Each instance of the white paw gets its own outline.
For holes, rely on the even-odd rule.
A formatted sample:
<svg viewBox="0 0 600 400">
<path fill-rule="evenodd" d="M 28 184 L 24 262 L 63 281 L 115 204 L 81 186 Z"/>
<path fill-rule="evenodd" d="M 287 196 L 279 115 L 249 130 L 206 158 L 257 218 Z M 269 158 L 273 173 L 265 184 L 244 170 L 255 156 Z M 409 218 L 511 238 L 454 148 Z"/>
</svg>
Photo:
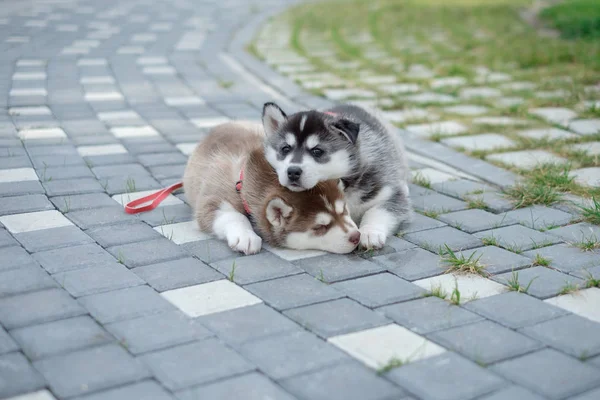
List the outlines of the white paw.
<svg viewBox="0 0 600 400">
<path fill-rule="evenodd" d="M 375 228 L 366 226 L 367 227 L 361 227 L 360 230 L 361 235 L 360 242 L 361 247 L 368 249 L 377 249 L 381 248 L 385 245 L 386 239 L 386 233 L 382 231 Z"/>
<path fill-rule="evenodd" d="M 256 233 L 251 230 L 241 230 L 237 232 L 234 232 L 227 236 L 228 245 L 232 249 L 243 253 L 247 255 L 252 254 L 258 253 L 261 249 L 262 245 L 262 240 Z"/>
</svg>

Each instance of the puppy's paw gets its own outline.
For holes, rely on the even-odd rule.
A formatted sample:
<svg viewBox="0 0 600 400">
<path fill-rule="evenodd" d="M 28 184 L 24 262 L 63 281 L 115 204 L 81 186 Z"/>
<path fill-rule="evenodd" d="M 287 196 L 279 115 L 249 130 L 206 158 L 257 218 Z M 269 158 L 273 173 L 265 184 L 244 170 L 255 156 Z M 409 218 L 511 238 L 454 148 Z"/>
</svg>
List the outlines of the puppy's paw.
<svg viewBox="0 0 600 400">
<path fill-rule="evenodd" d="M 241 252 L 247 255 L 252 254 L 258 253 L 261 249 L 262 245 L 262 240 L 256 233 L 251 230 L 241 230 L 230 234 L 227 238 L 228 244 L 231 249 Z"/>
<path fill-rule="evenodd" d="M 360 228 L 361 237 L 360 242 L 361 247 L 368 249 L 379 249 L 385 246 L 386 238 L 387 234 L 383 231 L 370 226 L 366 226 Z"/>
</svg>

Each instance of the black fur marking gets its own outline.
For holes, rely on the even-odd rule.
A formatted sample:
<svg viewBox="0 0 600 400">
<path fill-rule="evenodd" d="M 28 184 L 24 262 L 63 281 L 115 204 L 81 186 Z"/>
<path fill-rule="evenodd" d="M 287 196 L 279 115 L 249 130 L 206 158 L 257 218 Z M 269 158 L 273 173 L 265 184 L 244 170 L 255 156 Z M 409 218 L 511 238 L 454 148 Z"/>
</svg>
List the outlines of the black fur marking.
<svg viewBox="0 0 600 400">
<path fill-rule="evenodd" d="M 333 127 L 338 130 L 353 144 L 355 144 L 359 133 L 360 127 L 359 123 L 355 123 L 346 119 L 340 119 L 332 124 Z"/>
</svg>

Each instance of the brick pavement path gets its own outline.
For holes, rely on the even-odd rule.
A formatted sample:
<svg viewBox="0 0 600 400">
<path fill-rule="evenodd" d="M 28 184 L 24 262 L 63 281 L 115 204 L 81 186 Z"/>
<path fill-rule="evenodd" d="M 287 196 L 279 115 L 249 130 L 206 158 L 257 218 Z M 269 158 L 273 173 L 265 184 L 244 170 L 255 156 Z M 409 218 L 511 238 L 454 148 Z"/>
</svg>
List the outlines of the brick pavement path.
<svg viewBox="0 0 600 400">
<path fill-rule="evenodd" d="M 507 212 L 512 206 L 498 194 L 498 188 L 514 182 L 511 174 L 438 145 L 406 136 L 412 167 L 426 171 L 432 182 L 431 189 L 412 185 L 415 208 L 423 212 L 381 251 L 342 256 L 266 249 L 254 256 L 240 258 L 220 242 L 198 232 L 182 193 L 170 197 L 158 210 L 134 217 L 124 214 L 121 203 L 180 179 L 189 151 L 210 125 L 231 118 L 258 118 L 263 101 L 276 100 L 289 111 L 327 105 L 327 100 L 312 97 L 245 52 L 244 47 L 267 17 L 286 6 L 282 1 L 58 1 L 4 1 L 0 7 L 0 313 L 0 398 L 37 399 L 360 399 L 597 399 L 600 395 L 600 289 L 583 287 L 600 274 L 600 256 L 573 246 L 583 236 L 600 235 L 598 227 L 569 223 L 577 217 L 571 208 L 535 208 Z M 489 275 L 446 275 L 438 251 L 444 244 L 467 255 L 476 250 Z M 476 193 L 487 203 L 488 211 L 469 209 L 468 197 Z M 531 266 L 538 252 L 549 261 L 549 266 Z M 527 288 L 528 294 L 508 291 L 508 286 Z M 447 299 L 424 295 L 446 291 Z M 579 284 L 577 293 L 559 295 Z"/>
</svg>

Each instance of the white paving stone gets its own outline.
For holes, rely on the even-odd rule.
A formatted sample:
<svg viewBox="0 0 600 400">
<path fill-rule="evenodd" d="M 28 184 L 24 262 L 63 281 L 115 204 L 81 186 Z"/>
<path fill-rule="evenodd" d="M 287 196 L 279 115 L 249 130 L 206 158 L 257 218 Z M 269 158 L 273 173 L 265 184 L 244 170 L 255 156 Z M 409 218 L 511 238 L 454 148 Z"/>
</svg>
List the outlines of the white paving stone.
<svg viewBox="0 0 600 400">
<path fill-rule="evenodd" d="M 195 143 L 181 143 L 176 145 L 177 148 L 185 155 L 190 155 L 194 150 L 198 144 L 199 143 L 193 142 Z"/>
<path fill-rule="evenodd" d="M 512 82 L 503 84 L 498 87 L 503 90 L 524 91 L 534 90 L 537 86 L 536 84 L 532 82 L 522 81 L 515 81 L 517 82 Z"/>
<path fill-rule="evenodd" d="M 5 400 L 56 400 L 56 399 L 49 391 L 45 390 L 41 390 L 41 391 L 34 392 L 21 395 L 14 397 L 8 398 Z"/>
<path fill-rule="evenodd" d="M 526 130 L 518 132 L 516 133 L 520 136 L 532 139 L 542 139 L 555 140 L 572 138 L 578 136 L 574 134 L 565 130 L 551 127 L 546 128 L 542 128 Z"/>
<path fill-rule="evenodd" d="M 173 106 L 186 106 L 201 105 L 205 104 L 204 100 L 198 97 L 194 96 L 187 96 L 185 97 L 165 97 L 164 100 L 166 105 Z"/>
<path fill-rule="evenodd" d="M 298 250 L 272 247 L 267 244 L 263 243 L 262 247 L 275 255 L 288 261 L 292 261 L 319 256 L 327 254 L 327 253 L 322 251 L 316 250 Z"/>
<path fill-rule="evenodd" d="M 109 76 L 84 76 L 80 78 L 80 83 L 83 84 L 113 84 L 115 81 L 113 77 Z"/>
<path fill-rule="evenodd" d="M 475 82 L 483 84 L 484 83 L 493 83 L 510 81 L 512 78 L 509 74 L 493 72 L 488 74 L 483 74 L 475 79 Z"/>
<path fill-rule="evenodd" d="M 35 181 L 39 180 L 38 176 L 33 168 L 16 168 L 14 169 L 0 169 L 0 183 L 12 182 L 27 181 Z"/>
<path fill-rule="evenodd" d="M 462 86 L 466 84 L 467 80 L 463 77 L 444 77 L 442 78 L 435 79 L 430 82 L 430 87 L 434 89 L 446 87 L 451 87 Z"/>
<path fill-rule="evenodd" d="M 77 148 L 78 153 L 82 156 L 94 156 L 116 154 L 124 154 L 128 153 L 126 149 L 123 145 L 119 144 L 113 144 L 109 145 L 99 145 L 85 146 L 81 146 Z"/>
<path fill-rule="evenodd" d="M 567 128 L 579 134 L 584 135 L 592 135 L 600 133 L 600 119 L 583 119 L 581 120 L 574 120 L 570 121 Z"/>
<path fill-rule="evenodd" d="M 498 97 L 502 95 L 501 91 L 497 89 L 489 87 L 470 87 L 461 89 L 459 93 L 459 97 L 466 99 L 481 98 L 485 98 Z"/>
<path fill-rule="evenodd" d="M 117 127 L 111 128 L 111 131 L 115 137 L 119 138 L 142 137 L 154 136 L 158 136 L 159 134 L 153 127 L 149 126 L 133 126 L 129 127 Z"/>
<path fill-rule="evenodd" d="M 363 82 L 367 84 L 376 85 L 391 84 L 396 82 L 396 77 L 392 75 L 384 75 L 382 76 L 375 75 L 371 76 L 363 76 L 359 79 Z"/>
<path fill-rule="evenodd" d="M 581 143 L 572 145 L 571 148 L 576 151 L 584 151 L 589 154 L 592 155 L 600 155 L 600 142 L 590 142 L 586 143 Z"/>
<path fill-rule="evenodd" d="M 450 95 L 430 92 L 425 92 L 417 94 L 413 95 L 405 96 L 402 98 L 407 101 L 421 104 L 430 103 L 438 103 L 442 104 L 453 103 L 457 101 L 455 97 Z"/>
<path fill-rule="evenodd" d="M 502 97 L 495 99 L 495 102 L 494 102 L 497 107 L 512 107 L 517 106 L 523 104 L 525 100 L 523 98 L 519 97 Z"/>
<path fill-rule="evenodd" d="M 130 202 L 144 197 L 153 194 L 157 192 L 157 190 L 149 190 L 147 191 L 143 191 L 127 193 L 113 195 L 112 199 L 123 206 Z M 183 204 L 183 201 L 171 194 L 170 194 L 156 207 L 162 207 L 170 205 L 174 205 Z M 138 206 L 142 206 L 146 204 L 145 203 Z"/>
<path fill-rule="evenodd" d="M 114 92 L 85 92 L 84 99 L 89 102 L 115 101 L 119 100 L 123 100 L 123 96 L 121 93 L 113 91 Z"/>
<path fill-rule="evenodd" d="M 580 184 L 585 186 L 596 187 L 600 187 L 600 167 L 590 167 L 578 169 L 571 171 L 569 175 L 575 178 L 575 181 Z"/>
<path fill-rule="evenodd" d="M 169 66 L 147 66 L 149 67 L 144 67 L 142 70 L 143 73 L 149 75 L 174 75 L 178 72 L 173 67 Z"/>
<path fill-rule="evenodd" d="M 13 234 L 47 229 L 73 225 L 63 214 L 55 210 L 45 211 L 10 215 L 0 217 L 0 222 Z"/>
<path fill-rule="evenodd" d="M 141 119 L 140 115 L 136 112 L 131 110 L 126 110 L 122 111 L 99 112 L 97 115 L 98 119 L 105 121 L 123 120 L 130 119 Z"/>
<path fill-rule="evenodd" d="M 48 77 L 47 76 L 45 72 L 18 72 L 13 75 L 13 80 L 25 81 L 34 80 L 44 80 Z"/>
<path fill-rule="evenodd" d="M 18 97 L 29 96 L 47 96 L 47 92 L 46 89 L 42 88 L 24 88 L 20 89 L 11 89 L 9 93 L 10 96 Z"/>
<path fill-rule="evenodd" d="M 104 66 L 108 64 L 108 60 L 101 58 L 83 58 L 77 61 L 77 66 Z"/>
<path fill-rule="evenodd" d="M 568 125 L 569 121 L 576 118 L 577 114 L 573 111 L 569 109 L 565 108 L 551 107 L 546 107 L 542 108 L 538 108 L 530 109 L 528 112 L 539 117 L 549 122 L 559 124 L 564 126 Z"/>
<path fill-rule="evenodd" d="M 600 322 L 600 288 L 588 288 L 573 293 L 546 299 L 545 302 L 561 308 L 596 322 Z"/>
<path fill-rule="evenodd" d="M 475 116 L 484 114 L 489 111 L 489 108 L 484 106 L 474 105 L 462 104 L 464 105 L 459 105 L 447 107 L 443 108 L 444 112 L 461 115 L 468 116 Z"/>
<path fill-rule="evenodd" d="M 445 121 L 441 122 L 437 122 L 425 124 L 407 125 L 405 128 L 409 131 L 419 136 L 424 137 L 428 137 L 434 135 L 457 135 L 465 132 L 468 130 L 467 127 L 460 123 L 453 121 Z"/>
<path fill-rule="evenodd" d="M 411 171 L 411 177 L 413 180 L 418 179 L 424 179 L 432 184 L 445 182 L 458 179 L 458 177 L 448 173 L 440 171 L 436 169 L 427 167 L 428 168 L 424 168 Z"/>
<path fill-rule="evenodd" d="M 10 36 L 5 39 L 5 42 L 10 43 L 28 43 L 30 39 L 28 38 L 30 37 L 20 36 Z"/>
<path fill-rule="evenodd" d="M 523 151 L 519 151 L 503 153 L 493 154 L 486 156 L 486 159 L 501 162 L 504 164 L 516 166 L 523 169 L 531 169 L 540 164 L 552 163 L 559 164 L 567 163 L 568 160 L 543 150 L 525 150 Z"/>
<path fill-rule="evenodd" d="M 569 92 L 565 90 L 554 90 L 552 91 L 541 91 L 534 93 L 535 97 L 543 99 L 556 98 L 566 97 L 570 95 L 570 92 Z"/>
<path fill-rule="evenodd" d="M 64 131 L 60 128 L 40 128 L 38 129 L 25 129 L 18 132 L 18 137 L 24 140 L 41 139 L 62 138 L 66 138 L 67 136 Z"/>
<path fill-rule="evenodd" d="M 153 42 L 157 40 L 157 35 L 152 33 L 141 33 L 139 34 L 135 34 L 131 37 L 131 41 L 140 43 Z"/>
<path fill-rule="evenodd" d="M 139 65 L 145 66 L 152 65 L 159 65 L 166 64 L 168 63 L 168 59 L 164 57 L 139 57 L 135 62 Z"/>
<path fill-rule="evenodd" d="M 390 94 L 395 94 L 414 93 L 419 91 L 421 87 L 417 84 L 409 83 L 399 83 L 395 84 L 391 84 L 385 85 L 380 87 L 380 90 Z"/>
<path fill-rule="evenodd" d="M 52 114 L 51 110 L 45 106 L 26 106 L 22 107 L 12 107 L 8 109 L 9 115 L 22 116 L 31 116 L 50 115 Z"/>
<path fill-rule="evenodd" d="M 331 337 L 328 341 L 373 369 L 379 369 L 385 366 L 392 360 L 400 360 L 403 364 L 435 356 L 445 352 L 444 348 L 405 328 L 395 324 L 388 325 L 342 335 Z"/>
<path fill-rule="evenodd" d="M 200 231 L 196 221 L 188 221 L 184 222 L 171 224 L 158 226 L 153 229 L 158 232 L 176 244 L 181 244 L 196 241 L 205 240 L 211 238 L 211 236 Z"/>
<path fill-rule="evenodd" d="M 413 109 L 396 110 L 392 111 L 385 111 L 381 112 L 384 118 L 391 122 L 400 123 L 413 120 L 435 120 L 439 119 L 439 116 L 428 111 L 424 109 L 411 108 Z"/>
<path fill-rule="evenodd" d="M 314 71 L 316 67 L 309 63 L 306 64 L 281 64 L 276 66 L 277 70 L 284 74 L 293 73 L 305 72 Z"/>
<path fill-rule="evenodd" d="M 122 46 L 117 50 L 117 54 L 143 54 L 145 51 L 144 47 L 140 46 Z"/>
<path fill-rule="evenodd" d="M 77 47 L 85 47 L 94 48 L 98 47 L 101 43 L 99 40 L 75 40 L 72 44 L 72 46 Z"/>
<path fill-rule="evenodd" d="M 46 65 L 46 60 L 25 59 L 23 59 L 17 61 L 16 66 L 21 67 L 42 67 Z"/>
<path fill-rule="evenodd" d="M 436 75 L 432 70 L 425 66 L 416 64 L 418 65 L 411 65 L 405 74 L 406 78 L 417 79 L 428 79 L 432 78 Z"/>
<path fill-rule="evenodd" d="M 260 299 L 228 280 L 221 280 L 207 283 L 168 291 L 161 293 L 163 297 L 177 307 L 188 316 L 193 318 L 201 316 L 252 305 L 262 303 Z"/>
<path fill-rule="evenodd" d="M 506 292 L 506 287 L 491 280 L 478 275 L 468 275 L 444 274 L 437 276 L 415 281 L 413 283 L 427 290 L 435 289 L 439 287 L 447 294 L 449 299 L 453 291 L 457 286 L 460 293 L 460 300 L 461 304 L 475 299 L 479 299 L 492 296 Z"/>
<path fill-rule="evenodd" d="M 515 146 L 515 142 L 502 135 L 493 133 L 487 133 L 478 135 L 458 137 L 448 138 L 441 140 L 442 143 L 452 147 L 460 147 L 471 151 L 478 150 L 482 150 L 503 149 Z"/>
<path fill-rule="evenodd" d="M 217 125 L 231 121 L 230 120 L 230 119 L 226 117 L 214 117 L 210 118 L 200 118 L 192 119 L 191 121 L 196 127 L 201 128 L 211 128 Z"/>
<path fill-rule="evenodd" d="M 329 89 L 324 91 L 325 96 L 331 99 L 336 100 L 342 100 L 352 98 L 374 98 L 377 96 L 375 92 L 369 90 L 363 89 Z"/>
<path fill-rule="evenodd" d="M 65 47 L 61 52 L 61 54 L 67 54 L 65 55 L 72 54 L 87 54 L 91 51 L 90 50 L 89 48 L 81 47 Z"/>
<path fill-rule="evenodd" d="M 480 117 L 472 119 L 472 123 L 477 124 L 486 125 L 503 126 L 526 125 L 530 123 L 529 121 L 522 119 L 511 118 L 511 117 L 500 116 L 498 117 Z"/>
</svg>

